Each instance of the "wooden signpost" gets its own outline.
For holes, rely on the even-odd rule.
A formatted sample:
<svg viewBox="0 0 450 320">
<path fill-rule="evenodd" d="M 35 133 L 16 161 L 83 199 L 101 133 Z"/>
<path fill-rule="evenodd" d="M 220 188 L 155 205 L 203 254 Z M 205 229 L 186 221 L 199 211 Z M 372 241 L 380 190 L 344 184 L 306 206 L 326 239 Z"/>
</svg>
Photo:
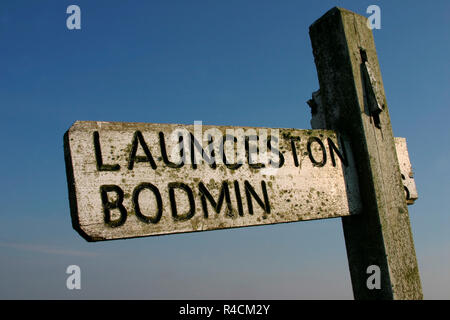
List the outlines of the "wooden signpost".
<svg viewBox="0 0 450 320">
<path fill-rule="evenodd" d="M 78 121 L 63 136 L 71 213 L 73 227 L 88 241 L 95 241 L 261 225 L 338 217 L 342 218 L 354 295 L 356 299 L 421 299 L 422 295 L 407 206 L 418 199 L 405 139 L 393 136 L 372 34 L 366 23 L 366 18 L 343 9 L 333 8 L 309 28 L 321 88 L 308 103 L 312 109 L 312 130 L 213 126 L 135 123 Z M 381 269 L 381 286 L 375 289 L 367 285 L 367 268 L 374 265 Z"/>
<path fill-rule="evenodd" d="M 409 217 L 395 144 L 372 32 L 367 26 L 367 18 L 344 9 L 333 8 L 310 26 L 310 36 L 319 80 L 320 90 L 321 127 L 335 130 L 349 139 L 357 167 L 360 192 L 363 210 L 361 214 L 354 217 L 342 219 L 354 295 L 356 299 L 422 299 L 422 291 L 410 224 Z M 367 268 L 373 264 L 381 269 L 381 289 L 372 290 L 367 287 Z"/>
<path fill-rule="evenodd" d="M 347 216 L 362 211 L 356 183 L 345 183 L 357 179 L 351 155 L 338 141 L 333 131 L 208 126 L 101 122 L 76 122 L 68 131 L 65 138 L 66 162 L 70 168 L 68 172 L 74 226 L 89 241 L 93 241 L 258 225 Z"/>
</svg>

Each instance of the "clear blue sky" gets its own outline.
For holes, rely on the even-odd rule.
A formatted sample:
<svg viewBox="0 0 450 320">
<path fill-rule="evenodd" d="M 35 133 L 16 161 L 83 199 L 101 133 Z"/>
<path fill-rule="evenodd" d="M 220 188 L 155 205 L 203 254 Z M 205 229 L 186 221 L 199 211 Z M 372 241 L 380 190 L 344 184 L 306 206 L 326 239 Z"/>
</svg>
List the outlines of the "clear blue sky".
<svg viewBox="0 0 450 320">
<path fill-rule="evenodd" d="M 381 6 L 381 29 L 374 32 L 394 133 L 407 139 L 420 199 L 409 209 L 425 298 L 450 298 L 450 186 L 449 109 L 450 1 L 147 1 L 62 1 L 25 1 L 1 0 L 0 5 L 0 132 L 2 148 L 0 186 L 0 298 L 150 298 L 223 299 L 230 298 L 325 298 L 352 299 L 352 292 L 340 219 L 96 243 L 87 243 L 71 227 L 63 151 L 63 134 L 75 120 L 94 120 L 192 124 L 194 120 L 202 120 L 204 124 L 278 127 L 309 128 L 310 113 L 305 101 L 319 88 L 308 32 L 308 26 L 333 6 L 340 6 L 365 15 L 369 4 Z M 66 266 L 78 264 L 82 272 L 82 290 L 66 290 Z M 71 31 L 66 28 L 66 9 L 72 3 L 81 7 L 82 30 Z"/>
</svg>

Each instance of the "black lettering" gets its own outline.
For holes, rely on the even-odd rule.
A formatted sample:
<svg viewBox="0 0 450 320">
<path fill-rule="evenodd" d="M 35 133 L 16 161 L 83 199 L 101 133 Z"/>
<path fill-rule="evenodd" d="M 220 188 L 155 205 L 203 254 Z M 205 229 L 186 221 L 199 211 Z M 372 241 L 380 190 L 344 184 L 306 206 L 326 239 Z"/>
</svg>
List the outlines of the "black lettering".
<svg viewBox="0 0 450 320">
<path fill-rule="evenodd" d="M 102 204 L 104 215 L 104 221 L 106 225 L 113 228 L 118 227 L 124 224 L 127 218 L 127 211 L 122 203 L 124 198 L 124 192 L 119 186 L 115 185 L 101 185 L 100 189 Z M 120 213 L 120 218 L 117 220 L 111 220 L 111 209 L 118 209 Z M 111 203 L 108 198 L 109 192 L 113 192 L 117 194 L 117 199 Z"/>
<path fill-rule="evenodd" d="M 406 200 L 410 200 L 410 193 L 408 188 L 406 188 L 408 187 L 404 185 L 404 188 Z M 401 176 L 402 180 L 406 180 L 405 176 L 402 173 Z"/>
<path fill-rule="evenodd" d="M 245 181 L 245 189 L 246 197 L 248 205 L 249 214 L 253 215 L 253 211 L 252 196 L 261 207 L 266 213 L 270 213 L 270 205 L 266 187 L 265 181 L 261 181 L 261 186 L 263 193 L 264 203 L 250 184 L 248 181 Z"/>
<path fill-rule="evenodd" d="M 172 163 L 174 162 L 169 161 L 166 149 L 165 141 L 163 132 L 159 132 L 159 136 L 161 153 L 163 160 L 163 161 L 168 167 L 173 168 L 180 168 L 184 166 L 184 160 L 185 158 L 183 146 L 183 137 L 180 133 L 179 138 L 180 154 L 181 162 L 178 164 Z"/>
<path fill-rule="evenodd" d="M 151 223 L 155 224 L 159 222 L 162 216 L 163 208 L 161 195 L 157 187 L 153 184 L 144 182 L 140 184 L 134 189 L 132 199 L 135 212 L 137 218 L 143 222 L 147 223 Z M 146 189 L 152 191 L 156 199 L 157 207 L 157 211 L 155 217 L 149 217 L 142 214 L 139 203 L 139 196 L 141 192 Z"/>
<path fill-rule="evenodd" d="M 234 181 L 234 186 L 237 203 L 239 216 L 243 216 L 243 207 L 242 200 L 240 192 L 240 189 L 238 181 Z"/>
<path fill-rule="evenodd" d="M 334 166 L 336 166 L 336 162 L 335 160 L 334 153 L 335 151 L 337 155 L 341 161 L 344 165 L 344 166 L 348 166 L 348 162 L 346 154 L 346 152 L 343 141 L 341 139 L 342 151 L 343 149 L 343 154 L 338 150 L 337 146 L 336 146 L 331 138 L 327 138 L 328 143 L 330 152 L 330 155 L 333 167 Z"/>
<path fill-rule="evenodd" d="M 211 150 L 211 153 L 209 157 L 206 152 L 204 150 L 199 142 L 197 141 L 192 133 L 190 133 L 190 138 L 191 154 L 191 158 L 192 168 L 195 169 L 197 168 L 197 164 L 195 156 L 195 149 L 197 149 L 201 154 L 203 159 L 209 164 L 212 169 L 216 169 L 216 164 L 214 156 L 214 150 Z M 209 145 L 211 149 L 213 145 L 213 141 L 211 136 L 209 142 L 208 147 Z"/>
<path fill-rule="evenodd" d="M 234 144 L 238 143 L 237 142 L 237 138 L 231 135 L 224 135 L 220 147 L 221 148 L 220 150 L 221 154 L 222 152 L 223 162 L 227 167 L 228 168 L 232 170 L 235 170 L 241 167 L 242 165 L 242 163 L 235 162 L 234 164 L 230 164 L 227 159 L 226 156 L 224 148 L 224 146 L 227 140 L 231 138 Z M 234 145 L 233 148 L 234 150 Z"/>
<path fill-rule="evenodd" d="M 208 200 L 216 212 L 216 213 L 220 213 L 224 199 L 226 200 L 227 208 L 227 212 L 225 213 L 229 216 L 232 216 L 232 207 L 230 195 L 229 191 L 228 182 L 224 181 L 221 188 L 219 197 L 217 203 L 213 197 L 202 182 L 199 183 L 199 189 L 201 197 L 202 206 L 205 218 L 208 218 L 208 214 L 207 201 Z"/>
<path fill-rule="evenodd" d="M 250 139 L 255 141 L 258 142 L 259 140 L 259 136 L 255 135 L 250 135 L 252 136 L 246 136 L 245 139 L 245 148 L 247 153 L 247 157 L 248 163 L 250 168 L 257 169 L 259 169 L 265 167 L 265 165 L 261 163 L 254 163 L 253 159 L 252 158 L 252 154 L 258 154 L 259 152 L 259 148 L 258 144 L 255 149 L 255 147 L 250 147 Z"/>
<path fill-rule="evenodd" d="M 274 162 L 273 160 L 269 160 L 269 165 L 274 168 L 281 168 L 284 164 L 285 161 L 284 156 L 282 152 L 278 150 L 278 148 L 272 146 L 271 142 L 273 141 L 278 144 L 278 138 L 276 137 L 269 136 L 267 140 L 267 147 L 270 152 L 275 155 L 278 155 L 279 161 L 280 162 Z"/>
<path fill-rule="evenodd" d="M 128 165 L 128 170 L 132 170 L 135 162 L 149 162 L 153 170 L 157 168 L 156 164 L 148 147 L 141 132 L 140 131 L 136 131 L 133 138 L 132 143 L 132 147 L 130 151 L 130 153 Z M 145 156 L 136 156 L 138 145 L 139 144 L 140 144 L 144 150 Z"/>
<path fill-rule="evenodd" d="M 307 145 L 307 149 L 309 157 L 311 161 L 315 167 L 323 167 L 326 163 L 327 158 L 326 154 L 326 150 L 325 147 L 320 139 L 316 137 L 310 137 L 308 140 Z M 315 160 L 311 150 L 311 146 L 313 142 L 317 142 L 320 146 L 322 151 L 322 160 L 323 161 L 319 162 Z"/>
<path fill-rule="evenodd" d="M 297 141 L 299 142 L 301 140 L 300 137 L 291 137 L 290 140 L 292 153 L 295 167 L 298 167 L 299 165 L 298 157 L 295 142 Z"/>
<path fill-rule="evenodd" d="M 194 216 L 195 212 L 195 205 L 193 193 L 190 187 L 183 183 L 177 182 L 168 184 L 169 191 L 170 205 L 171 203 L 172 216 L 175 221 L 183 221 L 188 220 Z M 175 188 L 181 189 L 185 192 L 188 197 L 190 208 L 188 212 L 182 215 L 178 215 L 175 196 Z"/>
<path fill-rule="evenodd" d="M 111 165 L 109 164 L 103 164 L 101 149 L 99 138 L 99 134 L 97 130 L 93 132 L 93 137 L 95 154 L 97 169 L 99 171 L 116 171 L 120 170 L 120 165 L 118 164 Z"/>
</svg>

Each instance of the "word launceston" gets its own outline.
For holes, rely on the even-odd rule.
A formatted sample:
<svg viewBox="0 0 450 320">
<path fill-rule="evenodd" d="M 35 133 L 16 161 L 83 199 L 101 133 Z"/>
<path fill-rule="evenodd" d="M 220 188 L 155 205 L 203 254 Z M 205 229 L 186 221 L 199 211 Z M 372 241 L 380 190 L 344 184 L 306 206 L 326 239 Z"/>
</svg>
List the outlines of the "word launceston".
<svg viewBox="0 0 450 320">
<path fill-rule="evenodd" d="M 307 156 L 313 167 L 324 167 L 330 157 L 332 166 L 336 166 L 337 157 L 345 167 L 348 163 L 344 148 L 339 149 L 334 141 L 329 137 L 323 138 L 308 136 L 306 143 L 306 151 L 302 151 L 298 145 L 301 140 L 299 136 L 283 135 L 281 139 L 286 141 L 280 144 L 277 136 L 266 136 L 262 138 L 258 135 L 244 135 L 236 136 L 225 134 L 219 139 L 214 140 L 210 137 L 209 142 L 204 150 L 201 142 L 191 133 L 186 136 L 179 135 L 179 147 L 176 152 L 179 156 L 179 161 L 175 162 L 168 159 L 175 153 L 167 153 L 166 138 L 163 131 L 158 133 L 157 145 L 149 145 L 141 131 L 135 131 L 131 139 L 131 146 L 123 158 L 127 159 L 127 163 L 105 163 L 102 154 L 101 138 L 98 131 L 94 131 L 92 136 L 97 172 L 132 171 L 138 163 L 145 163 L 149 170 L 158 171 L 161 167 L 178 170 L 188 165 L 191 171 L 198 170 L 203 162 L 213 171 L 223 166 L 232 173 L 250 169 L 253 172 L 267 168 L 280 169 L 288 162 L 290 166 L 299 167 L 301 156 Z M 164 194 L 168 194 L 170 210 L 173 221 L 183 221 L 191 219 L 195 215 L 196 209 L 195 197 L 199 196 L 204 218 L 209 218 L 208 202 L 215 212 L 219 214 L 225 201 L 226 207 L 226 215 L 232 216 L 236 209 L 239 216 L 243 216 L 246 210 L 252 216 L 254 212 L 253 201 L 268 215 L 271 211 L 271 204 L 266 181 L 262 180 L 256 186 L 247 180 L 241 181 L 237 179 L 233 181 L 225 180 L 220 182 L 220 191 L 217 200 L 212 195 L 207 183 L 199 181 L 193 186 L 180 181 L 167 182 Z M 152 181 L 144 181 L 135 186 L 131 198 L 132 209 L 139 220 L 148 224 L 157 224 L 161 219 L 165 206 L 160 186 L 155 185 Z M 125 195 L 122 186 L 114 184 L 102 184 L 99 189 L 104 216 L 104 223 L 108 226 L 114 228 L 122 225 L 126 222 L 129 212 L 123 203 Z M 155 212 L 149 215 L 141 210 L 140 195 L 145 190 L 153 194 Z M 180 192 L 185 194 L 189 209 L 185 212 L 181 213 L 177 210 L 180 197 L 175 195 Z M 230 150 L 238 156 L 230 162 Z M 111 213 L 114 209 L 120 215 L 114 214 L 117 218 L 113 219 Z M 244 196 L 247 204 L 245 211 L 244 204 Z M 159 150 L 158 154 L 150 151 Z M 230 190 L 234 188 L 234 196 Z M 243 168 L 248 164 L 248 169 Z"/>
</svg>

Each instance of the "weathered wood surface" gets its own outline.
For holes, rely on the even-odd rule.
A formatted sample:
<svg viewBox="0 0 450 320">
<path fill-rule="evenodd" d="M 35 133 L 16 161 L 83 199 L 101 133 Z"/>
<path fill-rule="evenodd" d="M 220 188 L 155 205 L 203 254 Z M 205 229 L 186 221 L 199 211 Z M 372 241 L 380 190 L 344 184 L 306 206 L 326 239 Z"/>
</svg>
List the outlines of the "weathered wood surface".
<svg viewBox="0 0 450 320">
<path fill-rule="evenodd" d="M 64 139 L 65 155 L 73 226 L 87 241 L 93 241 L 259 225 L 356 215 L 360 210 L 360 203 L 353 160 L 349 151 L 342 147 L 333 130 L 308 130 L 201 126 L 200 136 L 193 125 L 182 125 L 104 122 L 83 122 L 77 121 L 67 132 Z M 196 164 L 192 160 L 192 151 L 201 150 L 188 143 L 184 149 L 184 166 L 174 168 L 180 159 L 178 135 L 173 135 L 176 129 L 188 132 L 183 141 L 202 141 L 206 156 L 210 155 L 208 132 L 217 132 L 211 145 L 215 153 L 215 169 L 206 161 Z M 240 142 L 243 137 L 259 136 L 259 142 L 250 139 L 247 149 L 238 151 L 244 163 L 238 168 L 233 168 L 234 161 L 224 164 L 220 155 L 220 141 L 230 131 Z M 235 155 L 234 147 L 230 148 L 233 139 L 229 135 L 224 148 L 227 161 Z M 267 146 L 268 135 L 272 140 L 265 154 L 256 152 Z M 165 153 L 161 146 L 161 132 L 164 136 Z M 203 159 L 200 152 L 194 159 Z"/>
<path fill-rule="evenodd" d="M 418 198 L 418 194 L 415 183 L 414 176 L 407 147 L 406 139 L 401 137 L 396 137 L 394 138 L 397 157 L 399 162 L 400 170 L 405 192 L 405 197 L 407 205 L 412 205 Z M 324 106 L 322 104 L 320 96 L 320 91 L 317 91 L 312 94 L 312 98 L 307 102 L 310 106 L 312 110 L 311 126 L 315 129 L 325 128 L 327 127 L 326 123 Z M 349 179 L 353 181 L 355 179 Z"/>
<path fill-rule="evenodd" d="M 324 128 L 335 130 L 341 135 L 349 139 L 357 167 L 363 212 L 356 216 L 342 218 L 354 295 L 355 299 L 419 299 L 423 297 L 408 212 L 388 109 L 372 33 L 366 24 L 367 18 L 344 9 L 334 8 L 310 26 L 310 35 L 320 86 L 320 97 L 323 107 Z M 381 268 L 381 289 L 370 290 L 367 285 L 367 268 L 373 264 Z M 382 107 L 382 111 L 378 113 L 374 105 L 375 100 Z M 367 70 L 370 70 L 372 84 L 367 82 Z M 371 89 L 376 93 L 369 97 Z"/>
<path fill-rule="evenodd" d="M 406 140 L 405 138 L 396 137 L 394 138 L 395 142 L 396 150 L 400 168 L 401 175 L 405 191 L 405 195 L 406 199 L 408 205 L 412 205 L 418 198 L 418 193 L 414 179 L 414 175 L 408 152 Z"/>
</svg>

